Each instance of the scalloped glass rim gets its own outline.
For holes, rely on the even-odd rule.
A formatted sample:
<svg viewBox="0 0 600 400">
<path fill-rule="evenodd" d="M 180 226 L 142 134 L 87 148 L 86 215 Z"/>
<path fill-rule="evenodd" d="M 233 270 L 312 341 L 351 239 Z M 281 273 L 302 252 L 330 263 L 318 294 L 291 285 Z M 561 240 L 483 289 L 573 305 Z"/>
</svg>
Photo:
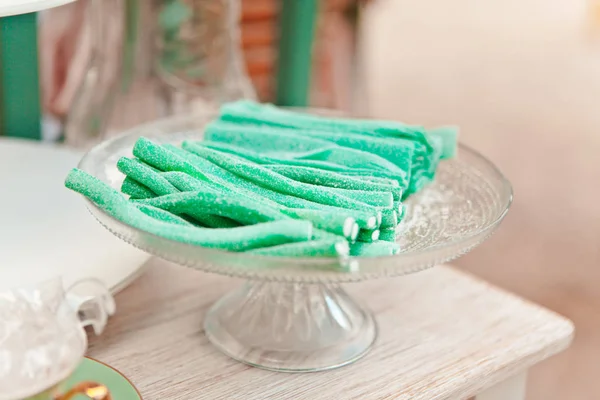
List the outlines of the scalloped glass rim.
<svg viewBox="0 0 600 400">
<path fill-rule="evenodd" d="M 422 270 L 454 259 L 470 251 L 494 232 L 509 210 L 513 196 L 512 186 L 496 166 L 480 154 L 460 143 L 457 159 L 441 161 L 440 170 L 460 160 L 467 159 L 473 164 L 479 164 L 479 169 L 466 163 L 470 175 L 486 181 L 495 181 L 494 191 L 498 198 L 497 212 L 484 225 L 450 240 L 420 249 L 405 251 L 393 256 L 333 258 L 295 258 L 273 257 L 231 252 L 186 244 L 167 239 L 129 226 L 115 219 L 86 199 L 89 211 L 104 227 L 123 240 L 145 251 L 170 261 L 208 272 L 253 279 L 306 282 L 348 282 L 379 277 L 402 275 Z M 122 156 L 131 156 L 131 150 L 138 137 L 144 136 L 161 143 L 178 143 L 188 138 L 202 139 L 202 127 L 215 115 L 211 113 L 174 117 L 138 126 L 95 146 L 81 160 L 79 168 L 97 177 L 118 190 L 123 177 L 116 168 L 116 161 Z M 434 190 L 440 183 L 436 181 L 423 191 Z M 409 204 L 419 198 L 420 194 L 408 200 Z"/>
</svg>

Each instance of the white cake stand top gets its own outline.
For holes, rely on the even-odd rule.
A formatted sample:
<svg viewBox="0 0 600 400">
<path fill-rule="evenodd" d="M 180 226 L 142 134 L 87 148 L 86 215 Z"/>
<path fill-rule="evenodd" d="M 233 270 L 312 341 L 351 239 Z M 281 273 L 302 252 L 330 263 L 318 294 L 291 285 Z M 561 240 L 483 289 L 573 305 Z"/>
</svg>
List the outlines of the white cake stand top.
<svg viewBox="0 0 600 400">
<path fill-rule="evenodd" d="M 23 14 L 41 11 L 66 4 L 73 2 L 74 0 L 0 0 L 0 17 Z"/>
</svg>

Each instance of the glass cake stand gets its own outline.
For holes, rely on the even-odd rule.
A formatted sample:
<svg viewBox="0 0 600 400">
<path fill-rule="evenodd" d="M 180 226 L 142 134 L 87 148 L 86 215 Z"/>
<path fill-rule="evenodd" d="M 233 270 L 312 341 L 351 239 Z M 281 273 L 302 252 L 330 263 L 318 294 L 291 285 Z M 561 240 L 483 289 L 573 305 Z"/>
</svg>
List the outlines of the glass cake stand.
<svg viewBox="0 0 600 400">
<path fill-rule="evenodd" d="M 398 240 L 403 252 L 393 256 L 366 258 L 349 257 L 345 259 L 317 258 L 278 258 L 215 250 L 172 241 L 131 227 L 109 216 L 89 201 L 88 208 L 102 225 L 125 241 L 145 251 L 167 260 L 196 269 L 246 279 L 246 284 L 217 301 L 205 318 L 204 329 L 212 344 L 236 360 L 270 370 L 293 372 L 321 371 L 346 365 L 364 356 L 377 338 L 377 326 L 372 314 L 349 296 L 339 284 L 413 273 L 451 260 L 471 250 L 492 234 L 507 213 L 512 200 L 511 184 L 492 163 L 473 150 L 461 145 L 456 159 L 441 161 L 435 181 L 406 202 L 407 211 Z M 138 137 L 143 136 L 158 142 L 177 144 L 186 139 L 202 139 L 203 127 L 214 115 L 195 115 L 168 119 L 140 126 L 94 147 L 82 160 L 79 167 L 119 190 L 124 178 L 115 165 L 121 156 L 132 156 L 132 148 Z"/>
</svg>

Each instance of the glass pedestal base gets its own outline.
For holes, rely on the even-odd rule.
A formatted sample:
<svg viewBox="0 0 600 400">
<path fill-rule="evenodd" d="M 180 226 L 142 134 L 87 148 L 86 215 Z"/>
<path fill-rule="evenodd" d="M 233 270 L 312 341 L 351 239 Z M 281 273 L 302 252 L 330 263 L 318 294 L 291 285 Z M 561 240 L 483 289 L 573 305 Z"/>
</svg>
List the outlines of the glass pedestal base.
<svg viewBox="0 0 600 400">
<path fill-rule="evenodd" d="M 264 369 L 288 372 L 303 372 L 320 371 L 339 367 L 354 362 L 366 354 L 377 337 L 377 326 L 371 313 L 353 301 L 339 285 L 287 283 L 276 283 L 252 281 L 241 288 L 223 297 L 210 310 L 205 320 L 204 327 L 209 340 L 224 353 L 241 362 Z"/>
</svg>

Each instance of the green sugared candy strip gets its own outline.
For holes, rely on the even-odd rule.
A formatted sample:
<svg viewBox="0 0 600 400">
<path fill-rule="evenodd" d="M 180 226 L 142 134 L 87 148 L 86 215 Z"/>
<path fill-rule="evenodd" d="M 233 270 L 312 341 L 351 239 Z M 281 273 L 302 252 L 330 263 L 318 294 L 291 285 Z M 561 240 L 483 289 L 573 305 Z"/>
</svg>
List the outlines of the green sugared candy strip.
<svg viewBox="0 0 600 400">
<path fill-rule="evenodd" d="M 265 165 L 265 167 L 294 180 L 302 182 L 316 185 L 332 187 L 342 189 L 346 189 L 377 192 L 391 192 L 394 200 L 400 200 L 402 196 L 402 190 L 395 180 L 396 185 L 368 182 L 362 179 L 359 179 L 334 172 L 315 168 L 284 165 Z"/>
<path fill-rule="evenodd" d="M 303 124 L 299 124 L 294 127 L 284 127 L 272 122 L 278 118 L 279 109 L 261 106 L 264 112 L 255 113 L 252 118 L 246 118 L 236 124 L 231 124 L 229 117 L 233 115 L 223 111 L 220 116 L 223 126 L 227 125 L 240 126 L 248 125 L 251 126 L 258 126 L 263 129 L 284 134 L 296 134 L 313 139 L 324 140 L 335 143 L 341 146 L 348 147 L 375 154 L 390 161 L 405 171 L 411 167 L 410 163 L 406 164 L 408 155 L 408 162 L 414 156 L 415 145 L 419 143 L 409 139 L 401 138 L 392 138 L 374 135 L 365 135 L 364 132 L 358 132 L 351 130 L 333 130 L 326 126 L 310 126 Z M 393 152 L 387 151 L 382 147 L 375 143 L 386 144 L 398 154 L 394 157 Z M 212 136 L 208 140 L 214 140 Z"/>
<path fill-rule="evenodd" d="M 303 130 L 292 130 L 293 134 L 301 136 L 315 136 L 329 140 L 339 145 L 344 146 L 371 153 L 390 161 L 409 176 L 409 185 L 404 195 L 412 194 L 421 187 L 422 166 L 425 155 L 421 154 L 415 155 L 415 144 L 407 141 L 403 143 L 396 143 L 386 139 L 347 133 L 337 133 Z"/>
<path fill-rule="evenodd" d="M 349 253 L 349 246 L 348 242 L 334 239 L 324 239 L 298 243 L 294 243 L 262 248 L 258 249 L 250 250 L 249 253 L 260 255 L 282 257 L 332 257 L 347 256 Z"/>
<path fill-rule="evenodd" d="M 373 212 L 377 210 L 373 207 L 338 194 L 327 188 L 307 184 L 295 181 L 260 166 L 260 165 L 248 162 L 239 157 L 220 152 L 188 142 L 183 142 L 183 148 L 199 156 L 237 175 L 245 178 L 272 190 L 282 193 L 303 198 L 323 204 L 339 207 Z"/>
<path fill-rule="evenodd" d="M 378 240 L 380 235 L 380 230 L 376 229 L 371 230 L 361 229 L 359 232 L 356 240 L 359 242 L 373 242 Z"/>
<path fill-rule="evenodd" d="M 384 185 L 399 186 L 399 184 L 397 180 L 386 178 L 376 176 L 362 175 L 354 175 L 353 178 L 362 180 L 368 182 L 380 184 Z M 344 174 L 342 175 L 346 175 L 348 174 Z"/>
<path fill-rule="evenodd" d="M 178 156 L 170 150 L 165 147 L 155 143 L 150 140 L 143 137 L 140 137 L 136 142 L 133 149 L 133 154 L 140 159 L 161 171 L 169 172 L 170 171 L 177 171 L 186 173 L 200 180 L 209 181 L 208 177 L 200 169 L 196 168 L 184 159 Z"/>
<path fill-rule="evenodd" d="M 280 211 L 284 214 L 297 219 L 305 219 L 311 221 L 316 228 L 320 228 L 339 235 L 349 237 L 352 233 L 352 227 L 355 223 L 354 219 L 336 212 L 332 212 L 319 210 L 299 209 L 291 209 L 280 205 Z M 200 182 L 186 174 L 179 172 L 166 172 L 162 175 L 181 191 L 212 190 L 205 182 Z M 250 203 L 250 198 L 245 202 L 241 200 L 245 204 Z"/>
<path fill-rule="evenodd" d="M 381 229 L 380 232 L 379 240 L 382 241 L 391 242 L 395 242 L 396 238 L 396 229 L 394 228 L 388 228 L 384 229 Z"/>
<path fill-rule="evenodd" d="M 250 202 L 245 199 L 238 196 L 208 191 L 196 191 L 192 192 L 182 192 L 139 201 L 139 202 L 179 214 L 187 214 L 193 217 L 198 213 L 203 214 L 217 215 L 222 217 L 226 217 L 246 225 L 250 225 L 268 221 L 287 220 L 292 218 L 281 213 L 279 210 L 253 202 Z"/>
<path fill-rule="evenodd" d="M 210 181 L 202 181 L 182 172 L 175 171 L 171 172 L 162 172 L 160 173 L 163 177 L 180 191 L 184 192 L 197 191 L 205 191 L 217 193 L 222 193 L 224 188 Z"/>
<path fill-rule="evenodd" d="M 246 123 L 275 126 L 287 128 L 298 128 L 321 129 L 337 132 L 351 132 L 365 134 L 388 136 L 414 140 L 430 146 L 424 127 L 404 124 L 400 122 L 365 119 L 357 119 L 328 117 L 282 109 L 269 104 L 261 104 L 246 100 L 241 100 L 225 104 L 220 109 L 221 119 L 237 123 Z"/>
<path fill-rule="evenodd" d="M 404 193 L 408 185 L 408 183 L 400 180 L 395 176 L 384 171 L 375 170 L 355 169 L 350 169 L 343 171 L 334 171 L 340 174 L 351 177 L 364 180 L 370 182 L 390 183 L 391 184 L 399 185 L 402 190 L 403 198 L 405 198 Z"/>
<path fill-rule="evenodd" d="M 168 147 L 159 145 L 145 138 L 142 137 L 137 140 L 133 150 L 134 155 L 158 170 L 168 172 L 177 172 L 189 175 L 215 189 L 227 187 L 209 179 L 208 175 L 175 152 L 179 150 L 173 146 Z M 235 221 L 215 215 L 206 214 L 201 210 L 188 210 L 189 215 L 203 225 L 213 228 L 228 228 L 236 225 Z M 182 182 L 175 180 L 174 182 Z M 186 184 L 190 184 L 189 180 Z"/>
<path fill-rule="evenodd" d="M 117 161 L 117 168 L 124 174 L 147 187 L 158 195 L 170 194 L 180 192 L 164 178 L 162 177 L 156 172 L 143 163 L 138 160 L 123 157 Z"/>
<path fill-rule="evenodd" d="M 193 227 L 193 225 L 184 219 L 162 209 L 143 204 L 135 204 L 137 208 L 145 214 L 157 220 L 184 226 L 188 226 Z"/>
<path fill-rule="evenodd" d="M 396 210 L 392 209 L 386 209 L 382 210 L 382 220 L 380 225 L 380 229 L 393 228 L 398 225 L 398 218 Z"/>
<path fill-rule="evenodd" d="M 156 173 L 161 179 L 165 179 L 179 191 L 210 190 L 216 191 L 217 189 L 211 186 L 206 182 L 195 179 L 184 173 L 180 172 Z M 192 218 L 194 222 L 206 227 L 213 228 L 232 228 L 241 225 L 233 220 L 219 216 L 205 213 L 200 209 L 190 209 L 186 214 Z M 132 196 L 131 199 L 143 200 L 156 197 L 156 195 L 143 197 Z M 127 194 L 128 188 L 124 185 L 130 178 L 128 177 L 121 188 L 122 192 Z M 131 180 L 131 185 L 143 186 L 135 181 Z"/>
<path fill-rule="evenodd" d="M 380 208 L 389 208 L 393 207 L 393 196 L 391 192 L 377 191 L 369 191 L 350 189 L 335 188 L 322 186 L 338 194 L 349 198 L 355 201 L 361 202 L 365 204 Z M 320 186 L 318 185 L 310 184 L 313 186 Z"/>
<path fill-rule="evenodd" d="M 339 213 L 320 210 L 301 209 L 283 208 L 281 211 L 282 213 L 297 219 L 305 219 L 311 221 L 316 228 L 319 228 L 347 238 L 351 238 L 355 221 L 353 218 Z"/>
<path fill-rule="evenodd" d="M 338 195 L 344 196 L 352 200 L 376 207 L 383 207 L 385 208 L 392 207 L 393 203 L 393 194 L 389 191 L 370 191 L 355 189 L 345 188 L 327 187 L 327 190 Z M 221 151 L 216 150 L 210 146 L 207 146 L 203 143 L 199 142 L 189 146 L 205 147 L 215 151 L 215 153 Z M 314 186 L 324 186 L 319 184 L 312 184 L 308 183 L 311 187 L 312 190 L 319 190 Z M 270 168 L 260 166 L 260 168 L 265 168 L 267 170 L 274 171 Z M 307 183 L 305 182 L 290 178 L 296 182 Z M 245 158 L 232 153 L 226 153 L 239 157 Z M 279 191 L 272 187 L 271 189 Z"/>
<path fill-rule="evenodd" d="M 308 241 L 312 236 L 312 225 L 309 221 L 295 220 L 288 220 L 265 223 L 249 226 L 225 229 L 211 229 L 183 226 L 154 219 L 141 211 L 118 192 L 100 180 L 78 169 L 73 169 L 69 174 L 65 182 L 66 187 L 83 195 L 114 218 L 137 229 L 169 239 L 193 245 L 237 251 L 241 251 L 293 242 Z"/>
<path fill-rule="evenodd" d="M 267 126 L 264 135 L 261 135 L 261 127 L 252 125 L 224 122 L 220 120 L 214 120 L 205 126 L 204 131 L 204 140 L 217 146 L 217 142 L 224 145 L 229 144 L 234 146 L 238 152 L 241 147 L 246 150 L 269 156 L 272 154 L 289 154 L 292 158 L 294 154 L 301 153 L 310 152 L 337 146 L 329 141 L 317 138 L 308 137 L 301 139 L 294 135 L 286 134 L 279 136 L 273 134 L 274 130 Z M 226 147 L 221 148 L 225 152 Z"/>
<path fill-rule="evenodd" d="M 325 130 L 335 132 L 350 132 L 363 134 L 382 135 L 392 136 L 427 143 L 427 139 L 424 129 L 420 126 L 413 126 L 391 121 L 379 121 L 367 119 L 357 119 L 326 117 L 317 115 L 297 112 L 276 107 L 269 104 L 261 104 L 250 101 L 243 100 L 222 105 L 220 112 L 220 119 L 243 124 L 255 124 L 297 129 L 302 128 Z"/>
<path fill-rule="evenodd" d="M 121 191 L 125 194 L 129 195 L 131 199 L 144 199 L 149 198 L 156 197 L 156 194 L 147 187 L 140 183 L 129 177 L 126 177 L 123 182 L 121 187 Z"/>
<path fill-rule="evenodd" d="M 220 119 L 224 121 L 232 121 L 241 124 L 259 125 L 263 128 L 270 126 L 298 134 L 332 141 L 340 145 L 371 152 L 389 160 L 404 169 L 404 162 L 406 154 L 400 154 L 402 146 L 411 146 L 413 150 L 411 157 L 410 184 L 407 195 L 421 189 L 423 185 L 432 180 L 438 163 L 441 152 L 435 149 L 422 127 L 410 127 L 410 134 L 404 129 L 407 125 L 392 122 L 365 120 L 357 120 L 326 118 L 284 110 L 270 105 L 266 105 L 245 101 L 226 104 L 221 108 Z M 392 147 L 397 147 L 394 151 L 389 151 Z"/>
<path fill-rule="evenodd" d="M 397 254 L 400 252 L 400 247 L 398 244 L 380 240 L 378 241 L 369 243 L 361 242 L 356 242 L 350 246 L 350 255 L 358 257 L 368 257 L 387 256 Z"/>
<path fill-rule="evenodd" d="M 338 145 L 327 140 L 296 135 L 287 130 L 281 130 L 250 125 L 236 125 L 213 120 L 205 129 L 205 140 L 197 143 L 201 143 L 215 149 L 248 158 L 260 164 L 286 164 L 294 160 L 309 160 L 317 162 L 323 162 L 325 167 L 336 168 L 327 164 L 333 164 L 346 169 L 358 169 L 391 171 L 399 172 L 402 179 L 406 179 L 406 172 L 384 158 L 368 152 Z"/>
<path fill-rule="evenodd" d="M 287 130 L 277 129 L 247 125 L 236 125 L 216 121 L 207 125 L 205 132 L 206 145 L 221 151 L 240 156 L 261 164 L 278 164 L 311 167 L 338 172 L 351 172 L 369 175 L 374 174 L 398 181 L 403 188 L 408 185 L 408 176 L 410 164 L 410 158 L 405 161 L 405 169 L 400 168 L 388 160 L 375 154 L 357 149 L 338 145 L 330 141 L 297 135 Z"/>
<path fill-rule="evenodd" d="M 217 229 L 228 228 L 234 228 L 243 225 L 234 220 L 224 217 L 217 215 L 210 214 L 206 214 L 199 212 L 191 212 L 186 213 L 186 215 L 190 216 L 194 223 L 209 228 Z"/>
<path fill-rule="evenodd" d="M 459 128 L 454 126 L 445 126 L 426 130 L 431 138 L 434 143 L 435 141 L 440 149 L 440 155 L 441 159 L 448 159 L 456 157 L 457 149 Z"/>
<path fill-rule="evenodd" d="M 370 229 L 377 227 L 381 221 L 381 211 L 369 212 L 349 209 L 331 206 L 309 201 L 305 199 L 280 193 L 263 187 L 242 178 L 214 164 L 209 161 L 183 149 L 173 148 L 169 147 L 170 150 L 186 160 L 196 168 L 206 172 L 206 175 L 212 180 L 226 187 L 233 192 L 237 192 L 250 198 L 276 208 L 282 206 L 297 209 L 302 209 L 321 210 L 325 212 L 330 212 L 354 218 L 361 228 Z"/>
<path fill-rule="evenodd" d="M 246 225 L 270 221 L 292 218 L 311 220 L 317 228 L 321 228 L 341 236 L 351 236 L 354 219 L 331 213 L 326 213 L 316 210 L 296 210 L 290 209 L 282 210 L 251 201 L 247 198 L 216 191 L 206 186 L 204 182 L 194 181 L 186 178 L 180 173 L 168 173 L 171 180 L 176 184 L 187 183 L 180 188 L 183 190 L 189 190 L 200 189 L 196 191 L 190 191 L 148 199 L 141 202 L 178 214 L 187 214 L 205 225 L 212 227 L 232 227 L 226 223 L 236 221 Z"/>
</svg>

